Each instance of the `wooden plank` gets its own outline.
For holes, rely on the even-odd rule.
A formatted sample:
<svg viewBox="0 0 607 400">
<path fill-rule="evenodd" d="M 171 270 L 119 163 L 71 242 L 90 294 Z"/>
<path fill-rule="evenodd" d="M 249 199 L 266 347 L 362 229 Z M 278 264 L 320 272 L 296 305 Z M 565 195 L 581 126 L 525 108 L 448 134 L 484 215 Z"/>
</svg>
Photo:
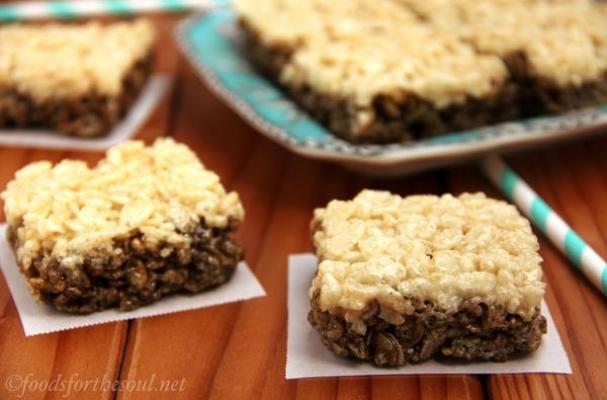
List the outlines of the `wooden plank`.
<svg viewBox="0 0 607 400">
<path fill-rule="evenodd" d="M 606 344 L 607 311 L 604 298 L 572 265 L 561 253 L 538 233 L 544 265 L 544 275 L 548 284 L 546 298 L 560 335 L 572 364 L 573 375 L 537 374 L 489 376 L 488 391 L 492 398 L 501 399 L 526 398 L 530 399 L 603 398 L 607 397 L 607 372 L 604 367 L 607 356 Z M 594 139 L 587 146 L 582 143 L 571 146 L 564 146 L 538 152 L 533 155 L 513 157 L 510 162 L 516 171 L 583 237 L 601 254 L 607 255 L 607 241 L 604 232 L 604 223 L 607 217 L 607 188 L 603 175 L 605 168 L 600 163 L 605 161 L 588 156 L 594 152 L 591 148 L 606 149 L 607 143 L 606 139 Z M 450 188 L 455 192 L 483 190 L 495 197 L 501 197 L 473 166 L 456 169 L 450 176 Z"/>
<path fill-rule="evenodd" d="M 0 280 L 0 386 L 0 398 L 55 399 L 67 398 L 90 399 L 110 399 L 114 396 L 109 387 L 118 375 L 126 338 L 128 322 L 121 322 L 26 338 L 3 276 Z M 63 158 L 83 159 L 93 165 L 103 154 L 93 152 L 38 150 L 19 148 L 0 148 L 0 187 L 4 188 L 17 169 L 30 162 L 41 160 L 59 161 Z M 154 18 L 159 34 L 159 44 L 156 59 L 158 63 L 157 70 L 167 72 L 175 71 L 176 50 L 171 40 L 170 32 L 176 17 Z M 138 136 L 148 141 L 162 134 L 169 124 L 171 100 L 169 95 Z M 46 391 L 41 388 L 57 381 L 53 389 Z M 8 382 L 13 382 L 17 390 L 9 391 Z M 0 210 L 0 222 L 5 218 Z"/>
</svg>

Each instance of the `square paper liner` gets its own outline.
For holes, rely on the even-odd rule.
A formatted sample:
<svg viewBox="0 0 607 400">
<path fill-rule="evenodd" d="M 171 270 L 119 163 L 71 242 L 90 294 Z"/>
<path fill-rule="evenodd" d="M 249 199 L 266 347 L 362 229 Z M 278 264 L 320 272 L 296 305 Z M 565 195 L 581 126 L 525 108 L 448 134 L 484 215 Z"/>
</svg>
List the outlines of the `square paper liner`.
<svg viewBox="0 0 607 400">
<path fill-rule="evenodd" d="M 94 138 L 82 138 L 66 136 L 56 132 L 40 130 L 30 130 L 20 129 L 0 130 L 0 146 L 39 148 L 69 150 L 94 151 L 102 151 L 130 139 L 147 120 L 167 91 L 171 80 L 165 75 L 158 74 L 150 77 L 134 104 L 130 107 L 123 119 L 117 123 L 107 135 Z"/>
<path fill-rule="evenodd" d="M 445 361 L 429 360 L 419 364 L 410 364 L 395 368 L 380 368 L 366 362 L 359 362 L 339 357 L 324 347 L 318 334 L 307 321 L 307 315 L 310 309 L 308 290 L 316 272 L 317 264 L 315 256 L 311 254 L 289 256 L 288 321 L 288 333 L 286 375 L 287 379 L 346 376 L 377 375 L 456 374 L 501 374 L 524 373 L 553 373 L 572 374 L 571 367 L 550 313 L 545 303 L 542 304 L 542 313 L 546 317 L 548 333 L 544 337 L 539 349 L 532 353 L 504 362 L 469 362 L 453 360 Z"/>
<path fill-rule="evenodd" d="M 26 336 L 42 334 L 98 324 L 131 319 L 147 317 L 207 307 L 265 296 L 266 293 L 249 268 L 244 262 L 239 263 L 232 279 L 226 283 L 213 289 L 193 295 L 175 294 L 161 299 L 151 304 L 132 311 L 105 310 L 87 315 L 74 315 L 61 312 L 47 305 L 38 304 L 30 294 L 27 288 L 24 277 L 20 273 L 10 246 L 6 238 L 5 229 L 6 224 L 0 224 L 0 265 L 15 304 Z"/>
</svg>

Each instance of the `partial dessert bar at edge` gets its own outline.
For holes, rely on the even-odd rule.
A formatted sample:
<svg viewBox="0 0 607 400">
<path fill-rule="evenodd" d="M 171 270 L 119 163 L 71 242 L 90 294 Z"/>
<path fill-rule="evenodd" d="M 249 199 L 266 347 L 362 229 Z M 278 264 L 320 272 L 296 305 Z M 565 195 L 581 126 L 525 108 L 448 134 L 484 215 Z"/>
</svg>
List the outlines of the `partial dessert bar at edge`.
<svg viewBox="0 0 607 400">
<path fill-rule="evenodd" d="M 65 135 L 84 137 L 104 136 L 123 117 L 139 95 L 152 69 L 154 34 L 153 26 L 146 20 L 138 19 L 133 21 L 104 24 L 93 22 L 81 24 L 66 23 L 28 24 L 11 24 L 0 26 L 0 128 L 11 129 L 17 128 L 53 130 Z"/>
<path fill-rule="evenodd" d="M 159 139 L 149 148 L 139 141 L 125 143 L 109 150 L 105 158 L 91 169 L 82 161 L 65 160 L 54 166 L 47 162 L 37 162 L 20 169 L 2 194 L 8 225 L 8 238 L 13 248 L 17 262 L 31 293 L 37 300 L 69 313 L 88 313 L 109 308 L 132 310 L 172 293 L 196 293 L 224 283 L 230 279 L 243 255 L 242 247 L 230 237 L 243 221 L 244 210 L 236 192 L 226 192 L 215 173 L 207 171 L 190 149 L 169 139 Z"/>
<path fill-rule="evenodd" d="M 438 0 L 423 1 L 413 0 L 346 0 L 301 2 L 294 0 L 237 0 L 235 4 L 246 39 L 246 49 L 251 60 L 288 91 L 299 104 L 332 132 L 349 141 L 360 143 L 379 143 L 405 141 L 483 126 L 524 117 L 563 111 L 607 102 L 607 7 L 590 1 L 516 0 L 512 1 Z"/>
<path fill-rule="evenodd" d="M 317 209 L 312 223 L 313 241 L 318 261 L 318 269 L 310 289 L 311 309 L 308 318 L 327 348 L 338 355 L 371 362 L 381 366 L 395 366 L 423 361 L 433 357 L 445 357 L 502 361 L 518 354 L 536 350 L 546 329 L 546 321 L 540 312 L 540 305 L 545 291 L 537 238 L 533 234 L 528 221 L 512 206 L 480 194 L 444 195 L 440 197 L 428 195 L 402 197 L 385 192 L 365 190 L 350 201 L 331 201 L 326 208 Z"/>
</svg>

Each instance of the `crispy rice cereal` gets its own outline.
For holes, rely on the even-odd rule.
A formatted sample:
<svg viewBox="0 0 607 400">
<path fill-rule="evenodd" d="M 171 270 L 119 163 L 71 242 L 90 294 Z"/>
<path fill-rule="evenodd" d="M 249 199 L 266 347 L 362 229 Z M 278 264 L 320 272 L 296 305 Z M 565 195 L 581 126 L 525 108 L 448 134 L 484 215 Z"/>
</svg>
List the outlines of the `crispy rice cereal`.
<svg viewBox="0 0 607 400">
<path fill-rule="evenodd" d="M 311 74 L 330 75 L 333 86 L 327 87 L 326 80 L 308 81 L 313 87 L 323 90 L 348 87 L 348 93 L 363 89 L 381 94 L 390 88 L 416 89 L 414 93 L 443 105 L 453 91 L 465 92 L 467 88 L 477 87 L 477 91 L 487 93 L 491 83 L 505 78 L 505 68 L 498 59 L 519 51 L 527 56 L 532 69 L 541 76 L 551 79 L 561 86 L 578 85 L 585 81 L 600 79 L 607 69 L 607 23 L 601 6 L 587 0 L 568 1 L 560 0 L 502 0 L 486 1 L 464 0 L 382 0 L 375 2 L 364 0 L 311 1 L 279 0 L 256 1 L 240 0 L 235 4 L 240 14 L 266 44 L 274 46 L 292 46 L 297 56 L 283 80 L 302 80 Z M 418 80 L 432 82 L 441 88 L 442 97 L 437 99 L 436 88 L 426 90 L 411 84 L 406 65 L 411 60 L 420 60 L 420 64 L 434 68 L 419 68 L 414 71 Z M 473 71 L 483 90 L 459 77 L 463 71 Z M 381 87 L 368 88 L 369 81 L 379 76 L 385 76 Z M 429 28 L 430 34 L 421 37 L 417 32 Z M 405 66 L 390 61 L 391 58 L 403 60 Z M 446 75 L 454 77 L 453 82 L 443 79 Z M 390 45 L 399 47 L 400 51 L 390 50 Z M 457 59 L 457 66 L 446 60 Z M 434 46 L 424 46 L 433 41 L 438 43 Z M 468 44 L 476 49 L 477 53 L 467 48 Z M 449 39 L 449 46 L 439 45 Z M 477 97 L 480 93 L 467 93 Z"/>
<path fill-rule="evenodd" d="M 558 0 L 503 0 L 485 1 L 463 0 L 397 0 L 414 11 L 432 25 L 445 30 L 471 44 L 480 52 L 494 55 L 504 58 L 518 52 L 525 56 L 533 73 L 540 77 L 547 79 L 562 87 L 569 85 L 578 86 L 588 81 L 600 80 L 607 70 L 607 20 L 600 10 L 603 6 L 587 0 L 570 1 Z"/>
<path fill-rule="evenodd" d="M 464 301 L 474 300 L 491 306 L 503 306 L 506 312 L 528 319 L 535 315 L 544 293 L 539 246 L 527 220 L 512 206 L 500 201 L 489 199 L 482 193 L 472 194 L 434 196 L 410 196 L 405 198 L 382 191 L 365 190 L 350 201 L 331 201 L 326 208 L 316 209 L 313 223 L 314 243 L 319 261 L 318 272 L 310 291 L 310 296 L 318 296 L 320 310 L 343 316 L 347 321 L 354 322 L 372 301 L 376 300 L 382 307 L 401 315 L 410 314 L 413 310 L 412 301 L 429 301 L 435 307 L 448 313 L 457 310 Z"/>
<path fill-rule="evenodd" d="M 123 79 L 135 64 L 146 56 L 149 52 L 154 40 L 154 32 L 149 22 L 141 19 L 132 22 L 122 22 L 103 26 L 96 22 L 90 22 L 83 25 L 52 24 L 34 25 L 7 25 L 0 28 L 0 89 L 10 88 L 30 97 L 38 102 L 42 102 L 55 99 L 73 99 L 93 93 L 103 96 L 117 96 L 122 89 Z"/>
<path fill-rule="evenodd" d="M 243 0 L 236 3 L 237 7 L 247 23 L 259 34 L 261 40 L 272 46 L 292 46 L 296 49 L 291 60 L 286 66 L 280 78 L 282 82 L 292 87 L 309 86 L 326 94 L 354 98 L 359 106 L 369 105 L 376 95 L 400 90 L 418 95 L 441 108 L 451 104 L 464 102 L 468 96 L 479 98 L 494 92 L 507 77 L 507 70 L 499 58 L 489 55 L 477 54 L 472 47 L 446 32 L 438 32 L 419 22 L 413 13 L 391 1 L 340 0 L 328 3 L 323 1 L 297 2 L 293 0 L 278 0 L 259 2 Z M 276 23 L 267 24 L 270 19 Z"/>
<path fill-rule="evenodd" d="M 521 118 L 562 112 L 601 104 L 607 101 L 607 7 L 588 0 L 452 0 L 337 0 L 333 1 L 261 0 L 237 0 L 236 7 L 245 36 L 247 54 L 254 64 L 283 87 L 298 104 L 333 133 L 354 143 L 378 143 L 403 142 L 450 132 L 458 132 Z"/>
<path fill-rule="evenodd" d="M 135 230 L 141 231 L 144 244 L 152 246 L 161 242 L 183 245 L 189 238 L 181 232 L 191 231 L 201 219 L 211 228 L 226 228 L 230 222 L 240 223 L 245 215 L 237 193 L 225 191 L 216 174 L 205 169 L 194 153 L 185 146 L 170 139 L 159 139 L 149 148 L 139 141 L 128 142 L 109 150 L 105 158 L 91 169 L 82 161 L 65 160 L 53 166 L 48 162 L 36 162 L 21 169 L 2 194 L 5 204 L 5 211 L 9 225 L 15 228 L 18 242 L 17 258 L 26 271 L 38 256 L 46 254 L 66 265 L 79 265 L 90 251 L 112 250 L 113 241 L 127 237 Z"/>
</svg>

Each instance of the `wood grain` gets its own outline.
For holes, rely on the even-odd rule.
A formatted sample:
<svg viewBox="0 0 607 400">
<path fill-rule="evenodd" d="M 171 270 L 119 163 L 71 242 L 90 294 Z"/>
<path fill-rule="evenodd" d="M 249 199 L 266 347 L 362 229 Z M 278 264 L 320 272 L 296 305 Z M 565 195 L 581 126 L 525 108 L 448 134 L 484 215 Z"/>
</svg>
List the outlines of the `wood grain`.
<svg viewBox="0 0 607 400">
<path fill-rule="evenodd" d="M 287 299 L 287 255 L 310 251 L 309 224 L 313 209 L 335 198 L 349 198 L 365 187 L 390 190 L 398 194 L 485 191 L 495 197 L 501 197 L 479 173 L 475 166 L 465 166 L 386 181 L 371 179 L 348 172 L 334 165 L 302 159 L 266 140 L 208 92 L 175 47 L 171 31 L 177 17 L 155 17 L 160 36 L 157 54 L 158 69 L 173 77 L 173 90 L 137 136 L 148 142 L 165 134 L 188 144 L 210 169 L 215 170 L 229 189 L 238 191 L 246 208 L 246 222 L 236 236 L 246 247 L 246 259 L 268 294 L 264 298 L 164 316 L 102 325 L 35 337 L 25 338 L 5 281 L 0 277 L 0 399 L 18 398 L 18 393 L 6 390 L 7 379 L 17 374 L 38 382 L 77 375 L 80 380 L 105 379 L 123 384 L 122 390 L 44 391 L 26 391 L 26 399 L 129 399 L 247 399 L 252 398 L 275 399 L 480 399 L 486 397 L 500 399 L 607 398 L 607 311 L 604 298 L 545 240 L 540 241 L 548 290 L 546 298 L 575 371 L 571 376 L 544 374 L 489 376 L 406 376 L 285 380 Z M 584 143 L 547 149 L 509 159 L 516 170 L 601 253 L 607 255 L 607 161 L 603 155 L 607 149 L 607 139 L 597 139 Z M 18 169 L 29 162 L 42 159 L 79 158 L 93 164 L 102 154 L 24 149 L 0 148 L 0 187 L 4 187 Z M 172 390 L 128 390 L 128 384 L 151 381 L 177 384 Z"/>
<path fill-rule="evenodd" d="M 547 283 L 547 302 L 572 365 L 573 375 L 532 374 L 492 376 L 488 381 L 488 392 L 496 399 L 540 398 L 561 399 L 601 399 L 607 397 L 607 372 L 604 367 L 607 358 L 606 335 L 607 311 L 604 298 L 562 254 L 538 233 L 541 243 L 541 254 L 544 259 L 544 272 Z M 532 187 L 583 237 L 601 254 L 607 254 L 607 239 L 601 226 L 607 216 L 607 187 L 602 176 L 604 170 L 587 154 L 592 154 L 591 147 L 604 148 L 607 143 L 606 139 L 594 139 L 591 146 L 584 143 L 556 148 L 537 154 L 513 158 L 511 164 Z M 495 197 L 501 197 L 480 174 L 474 167 L 460 168 L 450 174 L 450 189 L 456 192 L 482 190 Z"/>
</svg>

